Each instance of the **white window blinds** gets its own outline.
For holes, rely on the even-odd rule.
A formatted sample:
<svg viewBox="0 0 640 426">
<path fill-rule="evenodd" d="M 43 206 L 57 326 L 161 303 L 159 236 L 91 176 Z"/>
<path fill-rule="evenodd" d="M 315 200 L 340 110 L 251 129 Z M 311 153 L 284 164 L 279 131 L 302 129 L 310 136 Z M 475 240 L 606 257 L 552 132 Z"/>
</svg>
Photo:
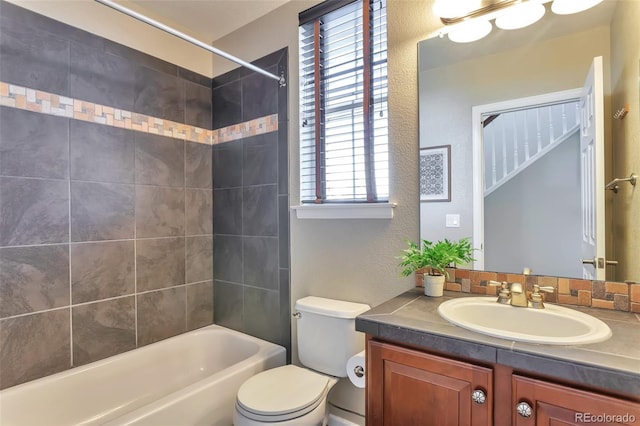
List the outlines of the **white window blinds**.
<svg viewBox="0 0 640 426">
<path fill-rule="evenodd" d="M 386 10 L 385 0 L 360 0 L 335 7 L 328 12 L 302 22 L 304 11 L 301 15 L 300 38 L 300 103 L 301 199 L 303 203 L 350 202 L 386 202 L 389 196 L 388 169 Z"/>
</svg>

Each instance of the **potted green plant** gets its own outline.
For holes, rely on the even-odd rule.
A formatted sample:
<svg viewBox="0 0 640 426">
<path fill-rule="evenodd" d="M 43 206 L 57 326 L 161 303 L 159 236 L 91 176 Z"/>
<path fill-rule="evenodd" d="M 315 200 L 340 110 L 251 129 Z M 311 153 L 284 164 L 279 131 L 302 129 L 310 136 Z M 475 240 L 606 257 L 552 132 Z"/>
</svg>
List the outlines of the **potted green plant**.
<svg viewBox="0 0 640 426">
<path fill-rule="evenodd" d="M 422 248 L 412 241 L 407 241 L 409 246 L 398 259 L 401 261 L 399 265 L 403 268 L 401 272 L 402 276 L 408 276 L 417 270 L 423 268 L 429 268 L 429 272 L 424 274 L 424 287 L 425 295 L 433 297 L 442 297 L 445 279 L 448 275 L 446 268 L 455 264 L 465 264 L 475 260 L 472 256 L 473 250 L 469 238 L 464 238 L 457 241 L 451 241 L 447 239 L 440 240 L 435 243 L 425 240 L 422 241 Z"/>
</svg>

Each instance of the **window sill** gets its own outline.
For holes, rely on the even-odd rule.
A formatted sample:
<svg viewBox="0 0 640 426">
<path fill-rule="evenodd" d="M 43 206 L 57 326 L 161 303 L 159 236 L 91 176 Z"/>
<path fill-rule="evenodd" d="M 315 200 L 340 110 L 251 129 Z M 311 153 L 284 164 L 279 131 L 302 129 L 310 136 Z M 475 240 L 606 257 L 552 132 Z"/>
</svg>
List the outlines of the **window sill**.
<svg viewBox="0 0 640 426">
<path fill-rule="evenodd" d="M 367 204 L 363 203 L 361 204 L 318 204 L 294 206 L 291 208 L 296 211 L 296 217 L 299 219 L 393 219 L 393 210 L 397 205 L 394 203 L 377 203 Z"/>
</svg>

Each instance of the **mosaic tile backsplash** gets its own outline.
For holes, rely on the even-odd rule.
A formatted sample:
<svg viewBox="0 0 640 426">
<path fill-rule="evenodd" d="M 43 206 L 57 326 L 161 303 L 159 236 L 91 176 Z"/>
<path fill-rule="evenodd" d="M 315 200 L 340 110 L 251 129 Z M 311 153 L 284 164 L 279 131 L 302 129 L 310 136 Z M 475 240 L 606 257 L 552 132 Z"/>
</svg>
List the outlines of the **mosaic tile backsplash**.
<svg viewBox="0 0 640 426">
<path fill-rule="evenodd" d="M 640 313 L 640 284 L 589 280 L 530 275 L 512 274 L 452 268 L 448 268 L 449 277 L 445 285 L 446 290 L 473 294 L 497 296 L 499 288 L 487 285 L 489 281 L 507 282 L 512 283 L 516 282 L 526 284 L 526 291 L 532 291 L 534 283 L 541 286 L 552 286 L 557 290 L 553 293 L 543 293 L 545 300 L 554 303 L 616 310 L 636 313 Z M 424 270 L 420 270 L 415 273 L 416 281 L 416 287 L 423 287 L 423 280 Z"/>
</svg>

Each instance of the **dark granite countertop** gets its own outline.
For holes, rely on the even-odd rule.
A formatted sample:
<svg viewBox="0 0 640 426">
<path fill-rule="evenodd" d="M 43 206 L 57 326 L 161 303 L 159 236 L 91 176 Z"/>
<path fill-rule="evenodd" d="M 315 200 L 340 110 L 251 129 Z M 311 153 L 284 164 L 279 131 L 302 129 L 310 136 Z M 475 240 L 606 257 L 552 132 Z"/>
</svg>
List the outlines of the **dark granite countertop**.
<svg viewBox="0 0 640 426">
<path fill-rule="evenodd" d="M 404 293 L 358 316 L 356 320 L 356 330 L 377 337 L 483 362 L 502 364 L 523 372 L 575 382 L 621 393 L 640 396 L 640 314 L 592 308 L 569 307 L 591 315 L 605 322 L 612 329 L 612 337 L 604 342 L 581 345 L 563 346 L 523 343 L 488 336 L 458 327 L 441 318 L 436 311 L 441 302 L 454 298 L 471 296 L 465 293 L 447 292 L 440 298 L 425 297 L 421 288 L 417 288 Z"/>
</svg>

